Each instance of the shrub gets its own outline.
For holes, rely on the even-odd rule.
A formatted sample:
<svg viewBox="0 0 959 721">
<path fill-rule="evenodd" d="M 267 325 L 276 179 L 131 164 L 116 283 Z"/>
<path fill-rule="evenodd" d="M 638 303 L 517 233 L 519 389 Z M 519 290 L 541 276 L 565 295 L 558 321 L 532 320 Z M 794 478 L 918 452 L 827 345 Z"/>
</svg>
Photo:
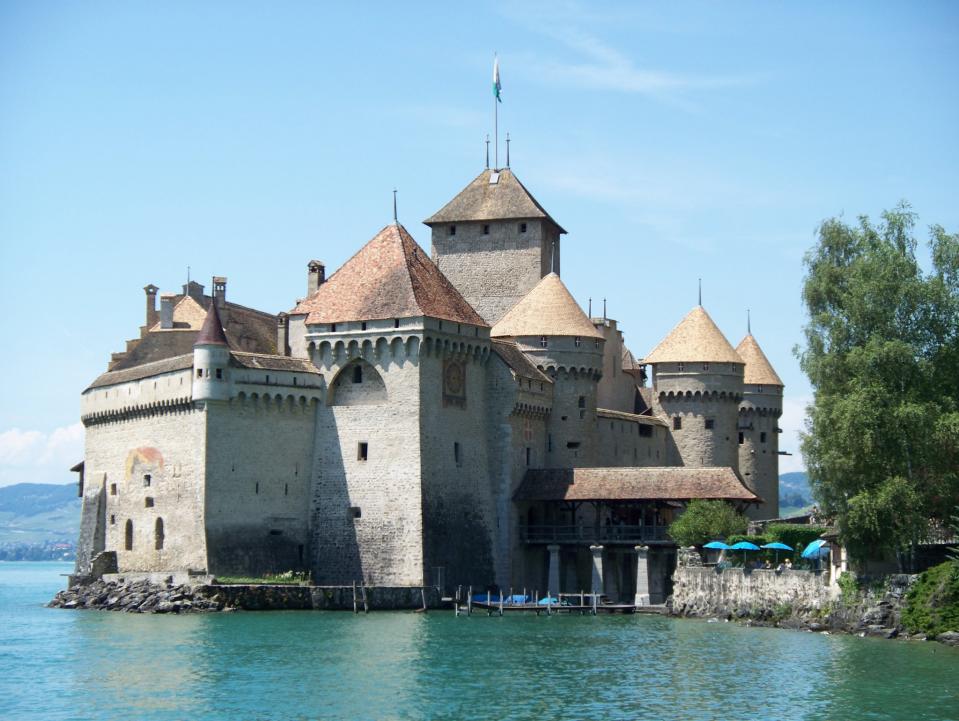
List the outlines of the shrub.
<svg viewBox="0 0 959 721">
<path fill-rule="evenodd" d="M 782 542 L 794 548 L 797 553 L 801 553 L 808 544 L 817 539 L 829 529 L 817 525 L 795 524 L 777 523 L 768 525 L 766 529 L 766 535 L 774 541 Z"/>
<path fill-rule="evenodd" d="M 691 501 L 680 517 L 669 526 L 668 533 L 681 546 L 700 545 L 711 540 L 727 538 L 735 534 L 744 534 L 747 526 L 747 519 L 724 501 L 698 499 Z"/>
<path fill-rule="evenodd" d="M 854 575 L 847 571 L 841 573 L 837 579 L 837 583 L 840 589 L 842 601 L 847 605 L 853 604 L 859 598 L 859 585 Z"/>
<path fill-rule="evenodd" d="M 902 614 L 903 624 L 910 633 L 922 632 L 932 637 L 947 631 L 959 631 L 959 563 L 951 560 L 931 568 L 922 573 L 907 595 Z"/>
</svg>

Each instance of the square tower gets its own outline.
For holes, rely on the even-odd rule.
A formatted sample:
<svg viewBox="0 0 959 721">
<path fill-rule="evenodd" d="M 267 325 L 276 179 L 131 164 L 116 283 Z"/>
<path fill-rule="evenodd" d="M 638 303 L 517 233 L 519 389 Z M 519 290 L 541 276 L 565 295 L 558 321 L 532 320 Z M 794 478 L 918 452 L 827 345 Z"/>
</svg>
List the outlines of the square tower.
<svg viewBox="0 0 959 721">
<path fill-rule="evenodd" d="M 487 323 L 494 324 L 546 275 L 560 270 L 560 236 L 566 232 L 542 207 L 508 168 L 500 170 L 485 170 L 443 208 L 425 221 L 432 231 L 432 258 L 441 271 Z"/>
</svg>

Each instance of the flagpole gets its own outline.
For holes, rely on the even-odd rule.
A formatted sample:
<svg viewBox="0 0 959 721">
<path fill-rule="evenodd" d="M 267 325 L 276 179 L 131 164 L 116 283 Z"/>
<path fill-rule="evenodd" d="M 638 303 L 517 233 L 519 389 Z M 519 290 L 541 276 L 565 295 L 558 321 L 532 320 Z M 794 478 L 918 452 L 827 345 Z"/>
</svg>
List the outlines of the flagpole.
<svg viewBox="0 0 959 721">
<path fill-rule="evenodd" d="M 494 93 L 494 167 L 494 171 L 499 169 L 498 158 L 498 106 L 499 102 Z"/>
</svg>

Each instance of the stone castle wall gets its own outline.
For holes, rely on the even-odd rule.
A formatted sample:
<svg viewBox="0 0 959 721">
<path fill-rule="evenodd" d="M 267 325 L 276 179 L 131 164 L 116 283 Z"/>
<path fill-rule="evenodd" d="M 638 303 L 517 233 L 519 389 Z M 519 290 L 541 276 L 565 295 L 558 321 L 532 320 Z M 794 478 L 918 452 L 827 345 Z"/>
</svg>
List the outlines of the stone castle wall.
<svg viewBox="0 0 959 721">
<path fill-rule="evenodd" d="M 743 368 L 741 364 L 662 363 L 656 367 L 653 378 L 653 412 L 669 424 L 672 454 L 666 465 L 680 465 L 688 467 L 731 467 L 738 471 L 739 460 L 738 441 L 738 409 L 743 390 Z M 676 429 L 674 418 L 681 418 L 681 427 Z"/>
<path fill-rule="evenodd" d="M 746 389 L 739 411 L 739 432 L 743 441 L 739 446 L 740 471 L 746 485 L 765 501 L 759 507 L 750 506 L 746 513 L 751 519 L 765 519 L 779 517 L 779 494 L 778 461 L 779 443 L 778 422 L 782 412 L 782 388 L 765 386 L 760 393 L 757 386 L 749 385 Z"/>
<path fill-rule="evenodd" d="M 668 429 L 659 424 L 639 420 L 635 421 L 605 414 L 600 409 L 596 422 L 596 431 L 598 447 L 597 465 L 604 467 L 654 467 L 666 465 Z"/>
<path fill-rule="evenodd" d="M 119 571 L 156 571 L 172 569 L 206 569 L 207 563 L 204 527 L 205 415 L 191 404 L 150 412 L 131 418 L 97 422 L 86 428 L 84 504 L 97 502 L 93 495 L 99 487 L 103 489 L 104 550 L 116 552 Z"/>
<path fill-rule="evenodd" d="M 407 332 L 390 337 L 313 336 L 312 359 L 329 381 L 329 395 L 317 408 L 314 456 L 314 480 L 310 507 L 313 548 L 313 579 L 320 584 L 349 584 L 355 581 L 373 585 L 421 585 L 424 581 L 421 467 L 421 437 L 419 413 L 421 336 Z M 353 366 L 361 364 L 364 370 L 363 387 L 341 392 L 341 385 L 353 384 Z M 367 459 L 360 458 L 360 443 L 366 444 Z"/>
<path fill-rule="evenodd" d="M 248 387 L 229 403 L 206 403 L 207 429 L 207 462 L 205 520 L 210 573 L 242 576 L 307 569 L 310 561 L 309 504 L 311 485 L 317 399 L 289 393 L 292 388 L 262 386 L 258 391 Z"/>
<path fill-rule="evenodd" d="M 542 277 L 550 272 L 550 262 L 554 239 L 556 251 L 555 266 L 559 270 L 559 233 L 552 224 L 539 220 L 504 220 L 500 221 L 455 223 L 456 235 L 450 235 L 450 224 L 437 225 L 432 230 L 432 260 L 476 311 L 491 325 L 498 320 L 536 285 Z M 520 233 L 520 223 L 526 224 L 526 233 Z M 489 227 L 489 234 L 483 234 L 484 225 Z"/>
</svg>

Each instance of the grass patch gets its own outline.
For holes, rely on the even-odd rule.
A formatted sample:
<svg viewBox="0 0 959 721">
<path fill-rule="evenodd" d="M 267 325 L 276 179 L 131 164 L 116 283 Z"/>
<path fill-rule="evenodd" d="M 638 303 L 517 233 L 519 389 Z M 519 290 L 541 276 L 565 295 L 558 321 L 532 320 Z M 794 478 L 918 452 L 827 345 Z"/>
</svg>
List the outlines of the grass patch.
<svg viewBox="0 0 959 721">
<path fill-rule="evenodd" d="M 310 583 L 309 572 L 300 572 L 288 571 L 283 573 L 267 575 L 260 577 L 236 576 L 217 576 L 216 579 L 219 584 L 228 585 L 298 585 Z"/>
</svg>

